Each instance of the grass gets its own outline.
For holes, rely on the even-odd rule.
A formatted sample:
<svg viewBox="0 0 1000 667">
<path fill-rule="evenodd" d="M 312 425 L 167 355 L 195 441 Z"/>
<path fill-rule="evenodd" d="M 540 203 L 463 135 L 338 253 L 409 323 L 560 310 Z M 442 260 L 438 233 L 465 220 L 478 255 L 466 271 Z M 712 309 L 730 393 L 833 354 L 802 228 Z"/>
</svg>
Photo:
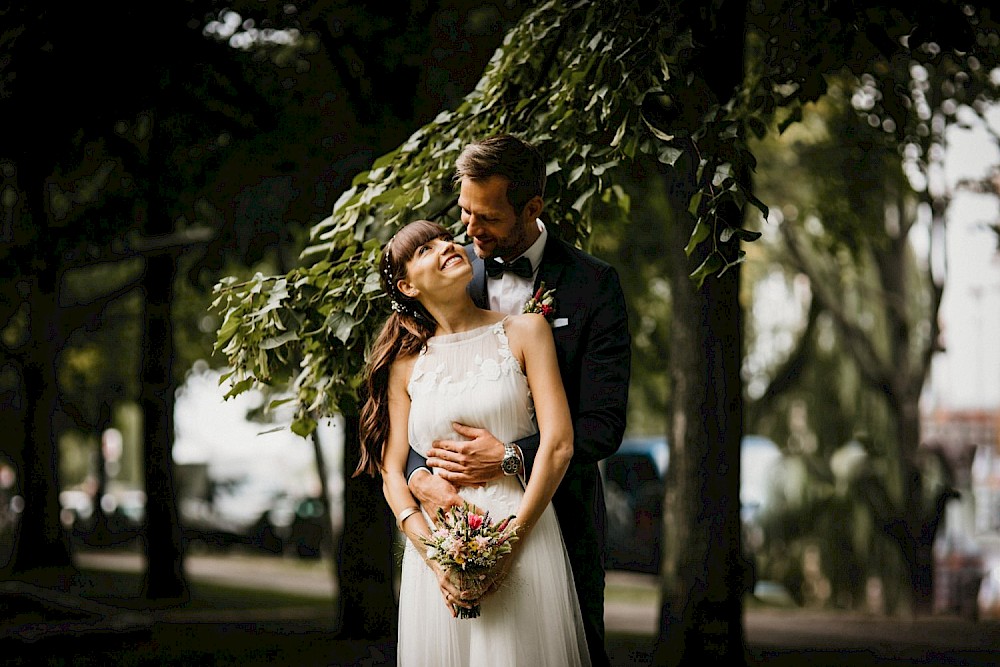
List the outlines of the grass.
<svg viewBox="0 0 1000 667">
<path fill-rule="evenodd" d="M 364 640 L 341 640 L 336 636 L 335 609 L 330 598 L 292 593 L 258 586 L 233 586 L 191 579 L 190 601 L 142 614 L 134 613 L 145 606 L 138 596 L 143 581 L 138 573 L 82 568 L 71 593 L 92 604 L 73 605 L 55 597 L 40 602 L 40 597 L 27 588 L 25 594 L 0 598 L 7 626 L 0 635 L 0 662 L 11 667 L 201 667 L 248 667 L 267 666 L 324 667 L 331 665 L 378 665 L 394 663 L 393 647 Z M 112 608 L 121 613 L 105 615 Z"/>
<path fill-rule="evenodd" d="M 259 665 L 306 667 L 390 665 L 395 663 L 394 642 L 378 643 L 338 639 L 334 606 L 330 596 L 301 594 L 262 585 L 217 583 L 189 576 L 190 601 L 142 614 L 133 613 L 145 608 L 139 594 L 143 582 L 138 572 L 82 567 L 71 592 L 87 601 L 123 612 L 118 619 L 93 627 L 93 614 L 67 612 L 67 606 L 45 610 L 27 598 L 21 598 L 22 610 L 31 614 L 17 617 L 19 625 L 44 629 L 26 640 L 23 633 L 0 635 L 0 662 L 11 667 L 92 667 L 121 666 L 164 667 L 255 667 Z M 609 650 L 623 656 L 615 665 L 648 664 L 651 637 L 621 634 L 608 637 Z M 656 596 L 638 585 L 610 585 L 607 593 L 615 600 L 655 603 Z M 293 560 L 267 560 L 269 566 L 295 572 L 323 566 Z"/>
<path fill-rule="evenodd" d="M 605 595 L 606 602 L 648 605 L 658 606 L 660 602 L 660 593 L 659 589 L 647 586 L 633 585 L 626 583 L 610 583 L 606 586 Z"/>
</svg>

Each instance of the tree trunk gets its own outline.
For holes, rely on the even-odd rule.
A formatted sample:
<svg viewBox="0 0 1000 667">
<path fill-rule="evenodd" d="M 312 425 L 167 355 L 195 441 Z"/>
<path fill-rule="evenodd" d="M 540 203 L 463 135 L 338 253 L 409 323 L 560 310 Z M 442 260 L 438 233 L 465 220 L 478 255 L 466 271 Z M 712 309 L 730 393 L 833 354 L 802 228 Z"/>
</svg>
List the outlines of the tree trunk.
<svg viewBox="0 0 1000 667">
<path fill-rule="evenodd" d="M 58 298 L 59 272 L 52 264 L 41 269 L 31 286 L 30 303 L 31 340 L 23 366 L 23 395 L 25 434 L 21 469 L 17 473 L 24 500 L 24 510 L 19 520 L 11 566 L 12 574 L 32 579 L 43 585 L 67 586 L 73 569 L 68 538 L 59 521 L 58 450 L 53 420 L 58 400 L 56 365 L 62 342 L 62 336 L 58 322 Z"/>
<path fill-rule="evenodd" d="M 107 514 L 103 508 L 102 500 L 107 491 L 108 481 L 108 462 L 106 457 L 105 438 L 111 425 L 111 404 L 106 400 L 101 403 L 99 419 L 95 429 L 97 437 L 97 445 L 95 449 L 94 462 L 96 477 L 96 488 L 94 496 L 94 519 L 93 528 L 87 539 L 90 545 L 107 545 L 111 539 Z"/>
<path fill-rule="evenodd" d="M 318 430 L 312 434 L 312 441 L 320 483 L 323 504 L 322 523 L 322 533 L 321 544 L 331 556 L 337 552 L 338 546 L 337 541 L 338 537 L 333 529 L 331 495 L 329 487 L 329 472 Z M 336 557 L 331 557 L 331 574 L 335 585 L 339 587 L 338 574 L 338 566 Z"/>
<path fill-rule="evenodd" d="M 345 481 L 344 504 L 344 530 L 337 555 L 338 569 L 337 576 L 340 593 L 338 601 L 339 637 L 345 639 L 381 639 L 395 636 L 397 616 L 393 578 L 397 551 L 392 512 L 385 501 L 381 488 L 381 480 L 367 475 L 351 476 L 360 459 L 357 414 L 344 414 L 344 461 Z"/>
<path fill-rule="evenodd" d="M 143 583 L 143 594 L 148 600 L 186 601 L 190 595 L 184 568 L 184 548 L 173 474 L 174 413 L 176 386 L 173 373 L 174 345 L 171 311 L 176 273 L 176 256 L 166 251 L 147 256 L 145 271 L 141 281 L 142 299 L 142 337 L 140 404 L 143 416 L 143 432 L 146 509 L 144 540 L 147 569 Z M 173 228 L 167 192 L 167 139 L 161 123 L 154 121 L 147 161 L 150 188 L 146 197 L 145 228 L 148 237 L 154 238 L 170 234 Z"/>
<path fill-rule="evenodd" d="M 743 598 L 747 570 L 741 547 L 739 504 L 740 443 L 742 435 L 742 393 L 739 372 L 742 349 L 742 318 L 738 299 L 739 271 L 732 268 L 720 278 L 712 276 L 697 290 L 687 273 L 700 262 L 687 259 L 682 251 L 693 229 L 689 215 L 678 214 L 669 226 L 671 255 L 668 260 L 673 304 L 670 365 L 672 395 L 668 426 L 670 454 L 664 525 L 666 549 L 662 574 L 662 609 L 655 658 L 656 665 L 745 664 L 742 622 Z M 685 211 L 691 186 L 674 181 L 671 188 L 675 211 Z"/>
<path fill-rule="evenodd" d="M 670 374 L 672 389 L 668 428 L 670 452 L 664 523 L 665 539 L 669 555 L 664 560 L 662 574 L 662 607 L 655 659 L 657 665 L 747 664 L 743 636 L 743 597 L 751 571 L 742 552 L 740 513 L 740 449 L 743 425 L 742 382 L 740 372 L 743 349 L 742 311 L 739 300 L 740 266 L 731 267 L 721 277 L 712 275 L 697 290 L 688 273 L 702 262 L 705 243 L 688 259 L 683 251 L 693 231 L 694 219 L 687 212 L 699 165 L 686 157 L 665 172 L 674 214 L 670 226 L 669 278 L 672 300 Z M 706 65 L 703 75 L 710 96 L 719 103 L 729 99 L 743 78 L 746 0 L 722 0 L 713 11 L 690 17 L 695 44 L 701 47 Z M 742 227 L 741 211 L 732 204 L 719 214 L 728 226 Z M 734 234 L 727 244 L 715 237 L 726 256 L 735 256 L 740 242 Z M 733 175 L 748 185 L 750 173 Z"/>
<path fill-rule="evenodd" d="M 172 448 L 174 437 L 175 382 L 172 377 L 172 364 L 174 352 L 170 306 L 172 301 L 175 270 L 173 257 L 165 254 L 149 257 L 142 283 L 143 297 L 143 343 L 142 347 L 140 405 L 143 416 L 144 469 L 146 492 L 146 517 L 144 539 L 147 568 L 143 585 L 143 595 L 150 600 L 186 600 L 189 593 L 184 570 L 182 537 L 173 476 Z M 164 215 L 154 210 L 151 215 Z"/>
<path fill-rule="evenodd" d="M 904 396 L 895 407 L 899 448 L 899 468 L 902 481 L 902 506 L 899 516 L 900 530 L 894 532 L 899 546 L 911 593 L 912 613 L 920 615 L 929 615 L 933 609 L 933 542 L 936 535 L 939 516 L 934 516 L 935 506 L 928 507 L 923 497 L 922 473 L 916 462 L 915 456 L 919 440 L 919 414 L 918 397 Z"/>
</svg>

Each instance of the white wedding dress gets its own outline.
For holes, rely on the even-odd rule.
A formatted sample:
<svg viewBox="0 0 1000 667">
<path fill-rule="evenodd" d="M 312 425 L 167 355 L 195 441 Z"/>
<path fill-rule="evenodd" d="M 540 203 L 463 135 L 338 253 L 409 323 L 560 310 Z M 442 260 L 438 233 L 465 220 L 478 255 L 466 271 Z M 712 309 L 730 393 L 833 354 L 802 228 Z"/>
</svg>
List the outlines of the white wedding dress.
<svg viewBox="0 0 1000 667">
<path fill-rule="evenodd" d="M 400 592 L 397 656 L 399 665 L 429 667 L 467 666 L 484 667 L 568 667 L 590 663 L 570 566 L 554 510 L 550 505 L 522 545 L 503 588 L 482 600 L 480 617 L 473 619 L 451 618 L 435 577 L 408 539 L 404 551 Z M 536 432 L 533 405 L 525 375 L 509 350 L 503 321 L 466 332 L 432 337 L 415 363 L 408 388 L 411 400 L 408 434 L 410 444 L 425 457 L 434 439 L 461 439 L 450 426 L 454 422 L 487 429 L 498 439 L 509 442 Z M 516 512 L 524 490 L 516 477 L 503 477 L 483 487 L 461 489 L 462 498 L 489 512 L 496 522 Z"/>
</svg>

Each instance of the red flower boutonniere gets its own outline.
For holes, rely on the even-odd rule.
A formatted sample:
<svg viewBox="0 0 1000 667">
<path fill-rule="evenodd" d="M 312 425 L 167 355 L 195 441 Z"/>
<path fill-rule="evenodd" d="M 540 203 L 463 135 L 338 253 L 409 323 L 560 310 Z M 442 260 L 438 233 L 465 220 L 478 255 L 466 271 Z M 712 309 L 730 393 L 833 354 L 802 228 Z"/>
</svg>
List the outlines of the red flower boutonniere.
<svg viewBox="0 0 1000 667">
<path fill-rule="evenodd" d="M 541 313 L 547 321 L 551 321 L 555 312 L 554 289 L 545 290 L 545 284 L 543 280 L 533 296 L 527 300 L 522 310 L 522 313 Z"/>
</svg>

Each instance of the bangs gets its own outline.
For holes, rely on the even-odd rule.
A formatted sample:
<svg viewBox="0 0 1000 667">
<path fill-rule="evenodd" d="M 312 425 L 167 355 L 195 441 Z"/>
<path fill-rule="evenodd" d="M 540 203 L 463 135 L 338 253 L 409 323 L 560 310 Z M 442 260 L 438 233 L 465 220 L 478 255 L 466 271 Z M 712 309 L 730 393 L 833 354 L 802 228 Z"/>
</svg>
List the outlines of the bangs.
<svg viewBox="0 0 1000 667">
<path fill-rule="evenodd" d="M 440 239 L 453 240 L 453 235 L 445 228 L 439 224 L 424 220 L 419 220 L 408 224 L 399 231 L 392 240 L 389 250 L 391 255 L 390 261 L 394 269 L 399 269 L 412 257 L 420 246 L 433 240 Z M 399 275 L 397 270 L 392 273 Z"/>
</svg>

